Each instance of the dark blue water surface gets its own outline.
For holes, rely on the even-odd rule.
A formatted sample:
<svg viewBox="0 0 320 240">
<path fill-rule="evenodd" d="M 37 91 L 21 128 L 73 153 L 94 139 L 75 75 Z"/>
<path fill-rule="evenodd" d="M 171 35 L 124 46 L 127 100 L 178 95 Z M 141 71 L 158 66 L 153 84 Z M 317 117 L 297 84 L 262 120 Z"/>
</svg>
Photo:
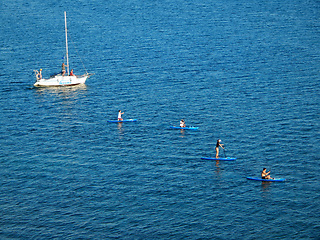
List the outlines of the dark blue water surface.
<svg viewBox="0 0 320 240">
<path fill-rule="evenodd" d="M 15 0 L 0 3 L 0 180 L 0 239 L 320 239 L 320 187 L 319 183 L 320 159 L 320 2 L 316 0 L 250 0 L 246 1 L 198 0 L 149 0 L 37 1 Z M 35 88 L 33 70 L 42 68 L 44 77 L 59 71 L 65 54 L 64 10 L 68 17 L 70 66 L 76 74 L 95 73 L 83 86 L 71 87 Z M 225 145 L 225 155 L 238 158 L 232 162 L 200 160 L 205 156 L 214 156 L 215 142 L 219 137 Z M 247 176 L 258 176 L 264 166 L 271 171 L 272 176 L 287 179 L 285 183 L 264 183 L 246 180 Z M 169 126 L 178 124 L 182 118 L 186 120 L 186 124 L 199 127 L 198 131 L 169 130 Z M 118 124 L 106 122 L 116 118 L 119 109 L 125 112 L 123 118 L 137 118 L 138 122 Z"/>
</svg>

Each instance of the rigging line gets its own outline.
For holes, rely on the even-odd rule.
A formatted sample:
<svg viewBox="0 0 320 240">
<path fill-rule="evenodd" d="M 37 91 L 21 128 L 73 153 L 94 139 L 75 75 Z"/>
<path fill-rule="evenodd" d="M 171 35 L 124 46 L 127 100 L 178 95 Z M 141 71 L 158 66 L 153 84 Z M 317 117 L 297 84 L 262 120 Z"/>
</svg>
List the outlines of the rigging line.
<svg viewBox="0 0 320 240">
<path fill-rule="evenodd" d="M 87 70 L 83 62 L 77 49 L 76 46 L 72 40 L 70 33 L 68 31 L 69 38 L 71 41 L 73 45 L 74 46 L 78 56 L 83 66 L 83 67 L 87 74 L 88 74 Z"/>
</svg>

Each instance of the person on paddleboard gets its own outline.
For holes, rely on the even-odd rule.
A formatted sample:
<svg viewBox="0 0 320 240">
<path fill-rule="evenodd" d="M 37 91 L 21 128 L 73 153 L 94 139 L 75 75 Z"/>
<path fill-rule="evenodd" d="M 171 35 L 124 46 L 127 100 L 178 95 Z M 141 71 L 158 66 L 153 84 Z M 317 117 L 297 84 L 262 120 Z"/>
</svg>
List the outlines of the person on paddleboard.
<svg viewBox="0 0 320 240">
<path fill-rule="evenodd" d="M 122 110 L 119 110 L 118 115 L 118 121 L 122 121 L 123 119 L 122 118 L 122 114 L 123 114 L 125 113 L 120 111 Z"/>
<path fill-rule="evenodd" d="M 222 141 L 219 139 L 217 141 L 215 151 L 216 149 L 216 158 L 219 158 L 219 147 L 223 148 L 224 150 L 223 144 L 219 143 Z"/>
<path fill-rule="evenodd" d="M 182 119 L 180 122 L 180 127 L 186 127 L 185 122 L 186 121 Z"/>
<path fill-rule="evenodd" d="M 270 170 L 269 172 L 266 172 L 266 168 L 263 168 L 263 171 L 261 173 L 261 178 L 264 179 L 273 179 L 275 178 L 271 178 L 270 174 Z"/>
</svg>

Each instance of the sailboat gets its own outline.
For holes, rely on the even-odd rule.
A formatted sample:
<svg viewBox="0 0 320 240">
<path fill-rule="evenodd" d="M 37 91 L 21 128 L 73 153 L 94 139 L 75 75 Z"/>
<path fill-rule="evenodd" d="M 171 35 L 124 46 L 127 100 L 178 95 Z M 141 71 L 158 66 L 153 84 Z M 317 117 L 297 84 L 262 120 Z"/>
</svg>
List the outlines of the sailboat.
<svg viewBox="0 0 320 240">
<path fill-rule="evenodd" d="M 72 74 L 70 75 L 69 69 L 68 48 L 67 27 L 66 12 L 64 12 L 65 22 L 65 28 L 66 48 L 66 56 L 67 62 L 66 66 L 67 68 L 67 72 L 54 75 L 47 79 L 42 78 L 41 70 L 41 68 L 39 73 L 37 70 L 34 70 L 37 80 L 34 84 L 34 86 L 38 87 L 53 86 L 69 86 L 81 84 L 84 84 L 88 77 L 89 77 L 94 74 L 91 74 L 86 72 L 86 74 L 79 76 L 78 74 L 77 76 Z"/>
</svg>

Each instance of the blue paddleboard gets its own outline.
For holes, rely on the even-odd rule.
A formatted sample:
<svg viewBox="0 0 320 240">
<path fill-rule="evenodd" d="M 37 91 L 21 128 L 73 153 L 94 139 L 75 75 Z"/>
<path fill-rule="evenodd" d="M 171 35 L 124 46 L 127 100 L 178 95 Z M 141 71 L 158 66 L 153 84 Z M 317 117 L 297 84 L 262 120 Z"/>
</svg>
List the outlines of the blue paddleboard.
<svg viewBox="0 0 320 240">
<path fill-rule="evenodd" d="M 231 161 L 236 160 L 236 158 L 230 157 L 222 158 L 224 157 L 217 158 L 203 157 L 200 158 L 204 160 L 209 160 L 224 161 Z"/>
<path fill-rule="evenodd" d="M 200 127 L 186 126 L 188 127 L 179 127 L 171 126 L 169 127 L 173 129 L 177 129 L 192 130 L 196 130 Z"/>
<path fill-rule="evenodd" d="M 107 121 L 111 123 L 115 123 L 130 122 L 134 122 L 138 120 L 136 119 L 125 119 L 123 120 L 109 120 Z"/>
<path fill-rule="evenodd" d="M 286 180 L 286 179 L 281 178 L 269 179 L 265 179 L 254 177 L 247 177 L 248 180 L 262 181 L 275 182 L 282 182 Z"/>
</svg>

